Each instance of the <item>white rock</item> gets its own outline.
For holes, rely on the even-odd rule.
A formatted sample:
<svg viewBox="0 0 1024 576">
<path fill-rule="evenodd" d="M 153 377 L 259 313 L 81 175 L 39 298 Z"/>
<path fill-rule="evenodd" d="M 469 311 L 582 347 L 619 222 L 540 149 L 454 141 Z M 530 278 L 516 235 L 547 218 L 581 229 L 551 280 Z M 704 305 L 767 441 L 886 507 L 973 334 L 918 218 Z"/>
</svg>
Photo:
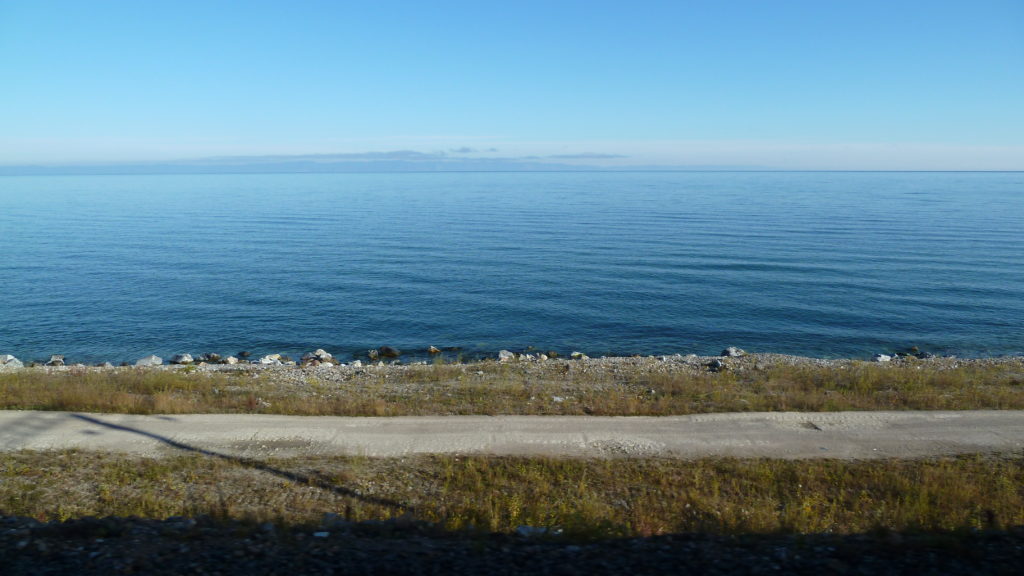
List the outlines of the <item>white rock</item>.
<svg viewBox="0 0 1024 576">
<path fill-rule="evenodd" d="M 163 359 L 155 355 L 151 355 L 136 361 L 135 366 L 157 366 L 162 365 Z"/>
<path fill-rule="evenodd" d="M 194 362 L 193 357 L 189 354 L 177 354 L 172 357 L 169 361 L 169 363 L 174 364 L 190 364 Z"/>
<path fill-rule="evenodd" d="M 7 369 L 23 368 L 24 366 L 22 362 L 12 355 L 4 354 L 6 355 L 0 355 L 0 368 L 9 368 Z"/>
<path fill-rule="evenodd" d="M 261 357 L 258 361 L 258 364 L 263 365 L 280 365 L 281 363 L 279 354 L 272 354 Z"/>
<path fill-rule="evenodd" d="M 507 362 L 515 359 L 515 354 L 507 350 L 501 350 L 498 354 L 498 358 L 499 362 Z"/>
<path fill-rule="evenodd" d="M 322 349 L 318 349 L 312 353 L 316 358 L 322 361 L 332 359 L 333 357 L 331 354 Z"/>
<path fill-rule="evenodd" d="M 589 356 L 581 352 L 575 351 L 573 351 L 569 356 L 573 359 L 581 360 L 585 360 L 589 359 Z"/>
<path fill-rule="evenodd" d="M 545 354 L 541 354 L 538 356 L 538 360 L 543 361 L 545 361 L 549 359 L 549 357 Z"/>
<path fill-rule="evenodd" d="M 235 357 L 234 356 L 230 356 L 224 359 L 224 363 L 230 365 L 234 365 L 238 364 L 239 360 Z"/>
<path fill-rule="evenodd" d="M 740 357 L 746 355 L 746 352 L 734 346 L 730 346 L 723 350 L 720 355 L 726 357 Z"/>
<path fill-rule="evenodd" d="M 891 356 L 883 354 L 875 354 L 872 359 L 873 361 L 878 362 L 889 362 L 893 359 Z"/>
<path fill-rule="evenodd" d="M 359 360 L 355 360 L 349 365 L 355 368 L 359 368 L 363 366 L 363 363 Z"/>
</svg>

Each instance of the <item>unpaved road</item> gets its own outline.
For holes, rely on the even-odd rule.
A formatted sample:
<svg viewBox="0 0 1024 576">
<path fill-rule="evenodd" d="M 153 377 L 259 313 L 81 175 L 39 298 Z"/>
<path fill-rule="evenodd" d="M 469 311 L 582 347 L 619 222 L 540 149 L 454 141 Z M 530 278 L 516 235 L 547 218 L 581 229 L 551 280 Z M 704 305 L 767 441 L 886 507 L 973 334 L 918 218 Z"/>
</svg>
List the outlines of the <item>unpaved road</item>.
<svg viewBox="0 0 1024 576">
<path fill-rule="evenodd" d="M 658 417 L 453 416 L 374 418 L 253 415 L 178 415 L 152 416 L 56 412 L 0 411 L 0 450 L 45 450 L 74 448 L 156 456 L 194 450 L 237 456 L 291 456 L 341 454 L 391 457 L 423 453 L 576 456 L 661 456 L 687 458 L 714 456 L 790 458 L 857 458 L 915 457 L 987 452 L 1010 452 L 1024 450 L 1024 411 L 846 412 L 824 413 L 745 413 Z"/>
</svg>

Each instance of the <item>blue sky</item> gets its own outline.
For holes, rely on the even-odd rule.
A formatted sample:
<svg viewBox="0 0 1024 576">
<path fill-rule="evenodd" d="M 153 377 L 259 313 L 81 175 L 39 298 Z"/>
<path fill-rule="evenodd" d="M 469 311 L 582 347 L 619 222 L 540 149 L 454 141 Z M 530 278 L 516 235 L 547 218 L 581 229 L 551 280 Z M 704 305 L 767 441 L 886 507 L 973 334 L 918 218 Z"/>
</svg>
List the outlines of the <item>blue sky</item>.
<svg viewBox="0 0 1024 576">
<path fill-rule="evenodd" d="M 301 1 L 89 1 L 0 0 L 0 164 L 173 160 L 214 156 L 348 154 L 404 150 L 471 157 L 562 157 L 562 162 L 596 165 L 745 165 L 789 169 L 1024 169 L 1024 3 L 1020 1 L 665 1 Z"/>
</svg>

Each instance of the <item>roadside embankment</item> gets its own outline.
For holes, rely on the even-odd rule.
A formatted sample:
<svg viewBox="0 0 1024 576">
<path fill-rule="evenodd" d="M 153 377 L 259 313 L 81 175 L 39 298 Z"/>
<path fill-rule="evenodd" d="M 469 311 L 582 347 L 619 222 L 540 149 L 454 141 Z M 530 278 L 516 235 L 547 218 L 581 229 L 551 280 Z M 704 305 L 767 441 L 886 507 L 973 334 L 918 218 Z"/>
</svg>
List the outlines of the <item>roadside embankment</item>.
<svg viewBox="0 0 1024 576">
<path fill-rule="evenodd" d="M 751 354 L 737 357 L 668 356 L 561 359 L 519 358 L 463 364 L 428 363 L 323 364 L 302 366 L 243 364 L 199 364 L 145 367 L 38 366 L 0 371 L 0 409 L 54 410 L 146 414 L 223 413 L 359 416 L 461 415 L 561 415 L 658 416 L 725 412 L 1024 409 L 1024 357 L 973 359 L 903 357 L 886 362 L 808 358 L 768 354 Z"/>
</svg>

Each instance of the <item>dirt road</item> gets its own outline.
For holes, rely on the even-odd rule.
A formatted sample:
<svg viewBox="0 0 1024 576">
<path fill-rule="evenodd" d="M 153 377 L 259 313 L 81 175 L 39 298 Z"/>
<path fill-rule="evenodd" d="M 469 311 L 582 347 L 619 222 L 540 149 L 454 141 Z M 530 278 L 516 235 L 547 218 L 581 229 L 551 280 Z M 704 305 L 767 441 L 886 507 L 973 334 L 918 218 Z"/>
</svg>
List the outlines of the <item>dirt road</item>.
<svg viewBox="0 0 1024 576">
<path fill-rule="evenodd" d="M 1024 450 L 1024 411 L 772 413 L 713 414 L 671 417 L 560 417 L 494 416 L 365 418 L 256 415 L 180 415 L 150 416 L 54 412 L 0 411 L 0 450 L 41 450 L 74 448 L 156 456 L 190 450 L 251 457 L 342 454 L 390 457 L 422 453 L 474 453 L 592 457 L 657 456 L 688 458 L 712 456 L 791 458 L 839 458 L 850 459 L 927 456 L 982 452 L 1008 452 Z"/>
</svg>

